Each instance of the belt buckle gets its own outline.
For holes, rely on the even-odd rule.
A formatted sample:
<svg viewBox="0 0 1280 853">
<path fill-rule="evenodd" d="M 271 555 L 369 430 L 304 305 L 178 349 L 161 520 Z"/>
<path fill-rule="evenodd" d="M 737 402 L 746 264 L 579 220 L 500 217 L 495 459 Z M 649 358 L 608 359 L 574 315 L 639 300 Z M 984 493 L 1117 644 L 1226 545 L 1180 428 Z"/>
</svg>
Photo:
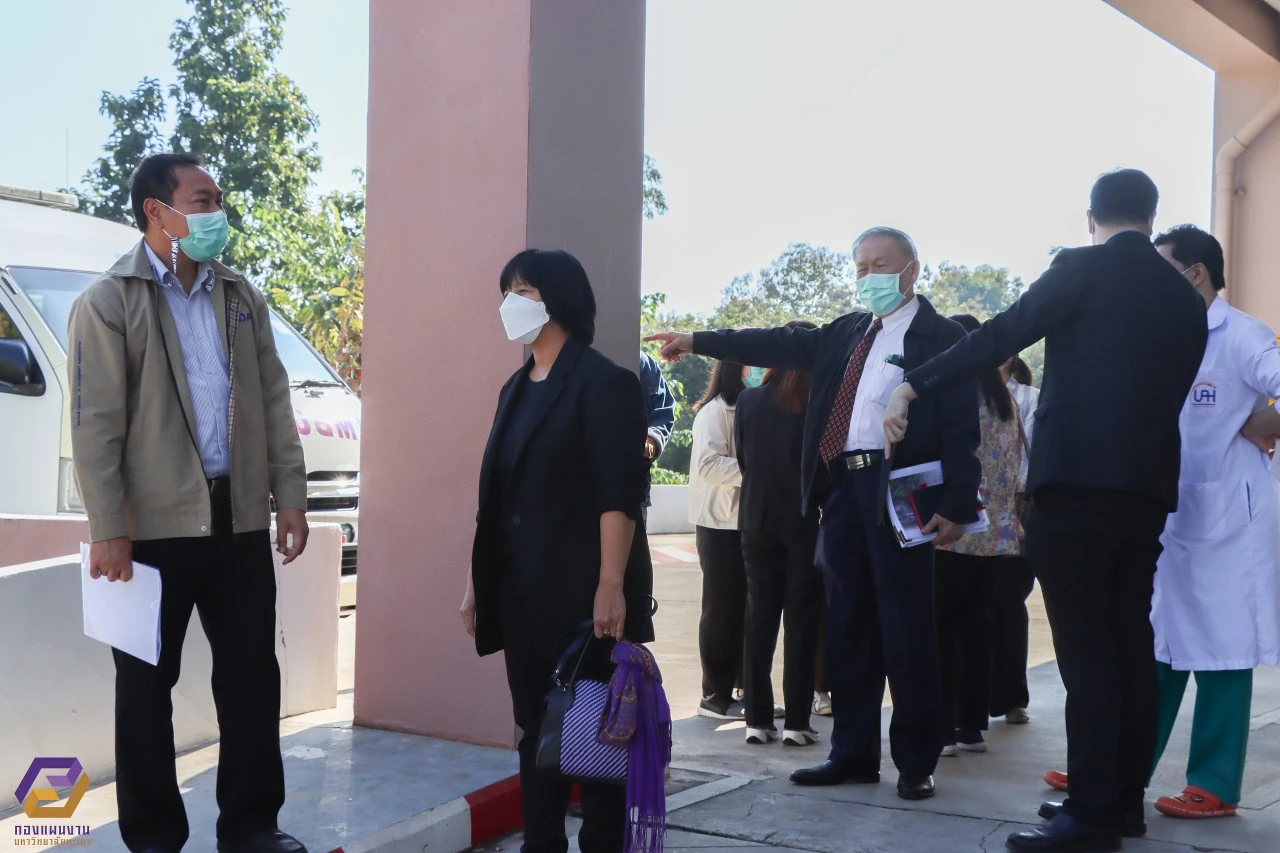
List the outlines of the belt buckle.
<svg viewBox="0 0 1280 853">
<path fill-rule="evenodd" d="M 845 456 L 846 466 L 849 470 L 860 470 L 869 467 L 869 458 L 868 454 L 862 453 Z"/>
</svg>

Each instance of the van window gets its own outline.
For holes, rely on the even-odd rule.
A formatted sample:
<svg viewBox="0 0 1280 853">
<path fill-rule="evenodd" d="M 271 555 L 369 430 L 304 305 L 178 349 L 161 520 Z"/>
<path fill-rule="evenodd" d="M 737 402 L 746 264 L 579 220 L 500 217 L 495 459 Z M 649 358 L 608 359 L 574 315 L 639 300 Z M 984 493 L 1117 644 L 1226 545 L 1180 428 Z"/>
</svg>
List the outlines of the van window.
<svg viewBox="0 0 1280 853">
<path fill-rule="evenodd" d="M 99 276 L 95 273 L 31 267 L 9 267 L 8 271 L 26 293 L 66 354 L 68 348 L 67 337 L 70 312 L 75 299 Z M 306 382 L 337 386 L 343 384 L 337 375 L 289 324 L 274 312 L 270 312 L 270 322 L 278 353 L 292 384 Z"/>
<path fill-rule="evenodd" d="M 22 338 L 13 322 L 5 310 L 3 306 L 0 306 L 0 340 L 22 340 Z"/>
</svg>

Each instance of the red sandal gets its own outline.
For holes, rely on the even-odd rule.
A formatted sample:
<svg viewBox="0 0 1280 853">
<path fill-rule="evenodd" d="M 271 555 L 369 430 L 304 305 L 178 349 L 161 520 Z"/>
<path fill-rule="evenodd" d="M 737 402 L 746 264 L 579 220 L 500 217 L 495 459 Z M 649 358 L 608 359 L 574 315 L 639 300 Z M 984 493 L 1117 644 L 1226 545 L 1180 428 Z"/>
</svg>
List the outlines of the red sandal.
<svg viewBox="0 0 1280 853">
<path fill-rule="evenodd" d="M 1156 811 L 1171 817 L 1196 819 L 1229 816 L 1236 814 L 1237 804 L 1225 804 L 1220 798 L 1205 790 L 1194 786 L 1187 786 L 1180 795 L 1160 797 L 1155 804 Z"/>
<path fill-rule="evenodd" d="M 1045 783 L 1056 790 L 1063 791 L 1068 791 L 1068 774 L 1064 772 L 1055 770 L 1050 770 L 1045 774 L 1044 779 Z"/>
</svg>

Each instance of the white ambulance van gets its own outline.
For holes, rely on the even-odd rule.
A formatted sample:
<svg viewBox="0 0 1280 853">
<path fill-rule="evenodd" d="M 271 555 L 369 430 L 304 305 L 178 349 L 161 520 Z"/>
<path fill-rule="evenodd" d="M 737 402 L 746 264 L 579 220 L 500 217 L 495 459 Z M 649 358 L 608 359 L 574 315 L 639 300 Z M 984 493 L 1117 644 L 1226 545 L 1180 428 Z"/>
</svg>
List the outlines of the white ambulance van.
<svg viewBox="0 0 1280 853">
<path fill-rule="evenodd" d="M 101 273 L 139 241 L 138 230 L 74 212 L 76 197 L 0 185 L 0 514 L 35 515 L 83 515 L 83 508 L 72 471 L 66 362 L 68 317 L 74 299 Z M 318 353 L 290 325 L 273 311 L 270 319 L 277 347 L 291 382 L 294 411 L 308 472 L 308 516 L 311 521 L 340 524 L 343 535 L 342 575 L 355 574 L 358 536 L 360 401 Z"/>
</svg>

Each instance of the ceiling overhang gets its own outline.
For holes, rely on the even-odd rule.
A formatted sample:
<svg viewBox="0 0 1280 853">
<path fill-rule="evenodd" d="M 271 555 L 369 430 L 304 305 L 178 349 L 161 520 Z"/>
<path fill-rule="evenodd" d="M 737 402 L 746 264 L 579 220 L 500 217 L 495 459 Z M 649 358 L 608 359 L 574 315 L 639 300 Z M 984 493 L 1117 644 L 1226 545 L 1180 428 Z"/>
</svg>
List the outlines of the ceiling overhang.
<svg viewBox="0 0 1280 853">
<path fill-rule="evenodd" d="M 1114 8 L 1214 70 L 1221 73 L 1248 72 L 1271 69 L 1280 70 L 1280 0 L 1105 0 Z"/>
</svg>

